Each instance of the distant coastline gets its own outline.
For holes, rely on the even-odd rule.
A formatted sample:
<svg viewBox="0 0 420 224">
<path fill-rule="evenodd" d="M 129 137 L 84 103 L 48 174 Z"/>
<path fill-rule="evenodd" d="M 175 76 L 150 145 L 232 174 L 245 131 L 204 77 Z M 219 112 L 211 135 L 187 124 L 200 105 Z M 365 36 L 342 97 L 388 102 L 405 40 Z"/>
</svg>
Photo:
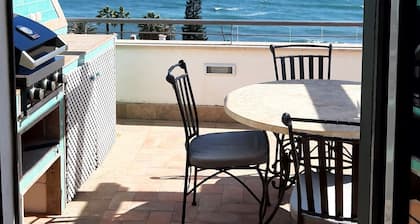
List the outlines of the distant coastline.
<svg viewBox="0 0 420 224">
<path fill-rule="evenodd" d="M 209 19 L 238 20 L 281 20 L 286 21 L 290 20 L 331 21 L 353 21 L 361 22 L 363 18 L 363 0 L 301 0 L 297 1 L 285 0 L 249 0 L 245 1 L 237 0 L 209 0 L 207 1 L 202 1 L 202 19 Z M 92 0 L 88 1 L 82 0 L 59 0 L 66 17 L 88 17 L 92 18 L 97 15 L 97 11 L 107 5 L 115 8 L 122 6 L 130 13 L 130 17 L 135 18 L 142 18 L 147 12 L 152 11 L 160 15 L 161 18 L 180 19 L 184 18 L 185 0 L 145 0 L 140 2 L 136 0 Z M 361 35 L 361 29 L 337 28 L 324 28 L 321 32 L 312 27 L 288 31 L 308 36 L 318 33 L 333 36 L 348 36 L 348 38 L 326 40 L 328 41 L 337 42 L 356 43 L 360 41 L 354 38 L 355 35 Z M 257 29 L 256 27 L 240 27 L 241 32 L 274 32 L 278 28 L 268 27 L 261 27 Z M 321 41 L 314 38 L 308 38 L 302 41 L 315 42 Z M 214 28 L 209 27 L 210 30 Z"/>
</svg>

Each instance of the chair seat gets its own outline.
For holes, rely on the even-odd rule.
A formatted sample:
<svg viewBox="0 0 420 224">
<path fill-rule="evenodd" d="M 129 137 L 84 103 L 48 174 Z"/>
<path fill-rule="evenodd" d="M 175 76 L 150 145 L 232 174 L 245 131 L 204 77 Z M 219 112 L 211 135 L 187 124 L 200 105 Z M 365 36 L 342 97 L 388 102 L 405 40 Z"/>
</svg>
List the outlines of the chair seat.
<svg viewBox="0 0 420 224">
<path fill-rule="evenodd" d="M 343 218 L 350 218 L 351 216 L 352 187 L 352 177 L 349 175 L 343 175 Z M 335 216 L 335 187 L 334 182 L 335 178 L 334 174 L 327 173 L 327 180 L 328 210 L 329 216 Z M 318 213 L 321 213 L 320 185 L 319 180 L 319 174 L 315 172 L 316 173 L 312 173 L 312 179 L 314 202 L 315 211 Z M 357 222 L 335 220 L 331 218 L 326 219 L 316 216 L 311 216 L 303 213 L 305 223 L 321 224 L 328 223 L 355 223 Z M 290 205 L 291 215 L 294 220 L 297 220 L 297 212 L 298 208 L 297 199 L 297 188 L 298 187 L 294 186 L 291 193 L 290 200 Z M 299 177 L 300 182 L 300 186 L 302 190 L 302 203 L 301 207 L 305 210 L 308 210 L 305 178 L 304 174 L 300 174 Z"/>
<path fill-rule="evenodd" d="M 268 148 L 268 141 L 265 132 L 261 131 L 238 131 L 236 132 L 230 132 L 216 133 L 201 135 L 192 140 L 189 146 L 190 154 L 190 164 L 200 168 L 224 168 L 243 167 L 251 165 L 255 165 L 267 162 Z"/>
</svg>

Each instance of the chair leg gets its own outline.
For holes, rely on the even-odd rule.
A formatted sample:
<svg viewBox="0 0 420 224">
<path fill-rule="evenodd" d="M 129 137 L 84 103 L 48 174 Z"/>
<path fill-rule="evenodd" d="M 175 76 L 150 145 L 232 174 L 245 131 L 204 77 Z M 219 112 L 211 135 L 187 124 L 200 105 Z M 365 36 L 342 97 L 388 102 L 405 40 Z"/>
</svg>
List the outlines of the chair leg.
<svg viewBox="0 0 420 224">
<path fill-rule="evenodd" d="M 267 167 L 264 172 L 264 176 L 262 182 L 263 189 L 262 196 L 260 204 L 259 213 L 259 224 L 261 224 L 264 222 L 264 218 L 266 213 L 267 207 L 271 205 L 270 201 L 269 196 L 268 188 L 270 183 L 268 181 L 268 168 L 269 164 L 267 162 Z"/>
<path fill-rule="evenodd" d="M 189 174 L 188 169 L 189 171 L 189 166 L 188 161 L 185 167 L 184 187 L 183 196 L 182 219 L 182 224 L 186 223 L 185 222 L 186 212 L 186 204 L 188 192 L 188 182 Z"/>
<path fill-rule="evenodd" d="M 197 167 L 195 167 L 194 174 L 194 183 L 193 194 L 193 198 L 192 205 L 195 206 L 197 205 L 196 201 L 196 197 L 197 183 Z"/>
<path fill-rule="evenodd" d="M 302 212 L 298 212 L 298 215 L 297 224 L 303 224 L 303 217 L 301 213 Z"/>
<path fill-rule="evenodd" d="M 280 138 L 280 134 L 278 133 L 273 133 L 276 139 L 276 145 L 274 162 L 272 166 L 274 172 L 275 172 L 279 171 L 277 170 L 278 162 L 280 161 L 279 156 L 279 151 L 281 148 L 282 143 L 283 145 L 282 140 L 282 138 Z M 283 138 L 283 135 L 282 136 Z"/>
</svg>

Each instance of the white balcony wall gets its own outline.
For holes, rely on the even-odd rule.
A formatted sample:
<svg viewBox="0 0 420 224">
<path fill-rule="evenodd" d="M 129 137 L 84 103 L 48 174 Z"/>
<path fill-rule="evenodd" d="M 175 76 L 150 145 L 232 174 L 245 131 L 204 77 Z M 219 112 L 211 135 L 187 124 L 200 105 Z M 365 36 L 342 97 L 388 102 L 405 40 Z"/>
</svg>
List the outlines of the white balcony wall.
<svg viewBox="0 0 420 224">
<path fill-rule="evenodd" d="M 272 57 L 267 43 L 237 43 L 229 44 L 218 42 L 152 41 L 120 40 L 117 44 L 117 101 L 128 103 L 176 103 L 173 91 L 165 79 L 168 67 L 182 59 L 186 62 L 190 76 L 197 104 L 202 105 L 223 105 L 224 97 L 227 93 L 242 86 L 260 82 L 270 81 L 275 79 Z M 331 79 L 361 81 L 361 47 L 353 45 L 333 45 Z M 205 64 L 220 64 L 235 64 L 236 70 L 236 75 L 205 75 Z M 297 49 L 293 51 L 310 51 L 307 49 Z M 299 52 L 289 52 L 294 55 Z"/>
</svg>

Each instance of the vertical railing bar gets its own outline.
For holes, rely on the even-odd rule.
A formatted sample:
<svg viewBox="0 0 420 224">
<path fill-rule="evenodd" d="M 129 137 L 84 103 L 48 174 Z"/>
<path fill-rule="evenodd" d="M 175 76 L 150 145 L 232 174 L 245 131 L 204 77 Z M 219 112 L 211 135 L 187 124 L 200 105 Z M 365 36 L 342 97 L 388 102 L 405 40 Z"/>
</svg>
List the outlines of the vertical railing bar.
<svg viewBox="0 0 420 224">
<path fill-rule="evenodd" d="M 239 25 L 236 26 L 237 28 L 236 41 L 239 41 Z"/>
<path fill-rule="evenodd" d="M 288 27 L 289 29 L 289 43 L 292 42 L 292 30 L 290 26 Z"/>
<path fill-rule="evenodd" d="M 230 43 L 232 46 L 234 36 L 232 35 L 234 35 L 233 32 L 233 26 L 235 25 L 231 24 L 231 34 Z"/>
</svg>

